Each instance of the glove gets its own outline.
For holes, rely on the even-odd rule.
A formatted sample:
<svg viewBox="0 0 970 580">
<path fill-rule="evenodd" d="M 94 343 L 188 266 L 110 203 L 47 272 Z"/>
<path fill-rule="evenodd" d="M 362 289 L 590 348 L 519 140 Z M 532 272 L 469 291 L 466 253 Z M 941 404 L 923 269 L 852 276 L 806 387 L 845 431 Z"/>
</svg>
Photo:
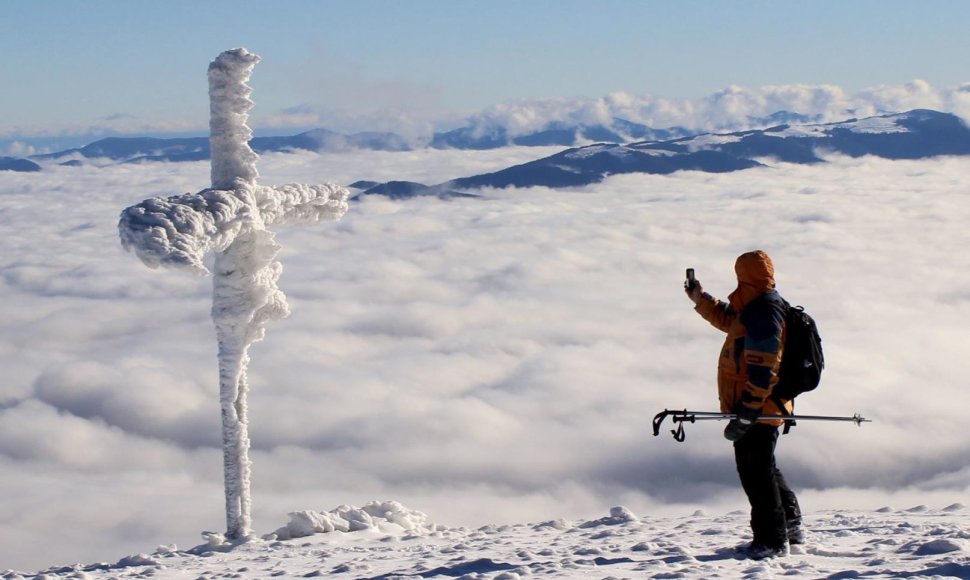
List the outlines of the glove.
<svg viewBox="0 0 970 580">
<path fill-rule="evenodd" d="M 761 413 L 761 409 L 751 409 L 743 405 L 739 405 L 737 411 L 737 416 L 729 422 L 724 431 L 724 437 L 730 441 L 735 442 L 741 439 L 754 424 Z"/>
<path fill-rule="evenodd" d="M 704 292 L 700 282 L 695 280 L 695 281 L 692 285 L 686 282 L 684 284 L 685 293 L 686 293 L 688 297 L 695 305 L 699 303 Z"/>
</svg>

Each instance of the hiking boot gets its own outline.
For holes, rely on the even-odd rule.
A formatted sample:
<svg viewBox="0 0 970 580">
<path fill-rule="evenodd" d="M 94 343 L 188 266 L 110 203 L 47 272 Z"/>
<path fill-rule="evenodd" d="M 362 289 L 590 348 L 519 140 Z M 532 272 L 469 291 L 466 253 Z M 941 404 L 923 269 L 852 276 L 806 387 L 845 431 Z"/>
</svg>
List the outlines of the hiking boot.
<svg viewBox="0 0 970 580">
<path fill-rule="evenodd" d="M 787 530 L 788 540 L 791 545 L 799 545 L 804 544 L 805 540 L 805 535 L 803 530 L 800 525 L 789 526 Z"/>
<path fill-rule="evenodd" d="M 745 551 L 746 557 L 753 560 L 760 560 L 777 557 L 786 556 L 789 554 L 788 545 L 783 543 L 780 547 L 765 545 L 767 544 L 751 544 Z"/>
</svg>

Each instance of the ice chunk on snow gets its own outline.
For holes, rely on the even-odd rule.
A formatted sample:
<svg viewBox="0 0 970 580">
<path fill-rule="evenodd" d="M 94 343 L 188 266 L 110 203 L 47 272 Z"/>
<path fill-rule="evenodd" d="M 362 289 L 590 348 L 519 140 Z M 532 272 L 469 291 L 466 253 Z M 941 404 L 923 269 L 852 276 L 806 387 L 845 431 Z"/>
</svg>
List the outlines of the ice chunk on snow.
<svg viewBox="0 0 970 580">
<path fill-rule="evenodd" d="M 637 516 L 629 509 L 623 506 L 617 506 L 610 509 L 610 518 L 617 521 L 619 523 L 624 523 L 637 521 Z"/>
<path fill-rule="evenodd" d="M 579 526 L 581 528 L 589 528 L 604 525 L 611 526 L 624 524 L 638 521 L 637 516 L 630 510 L 622 505 L 611 508 L 609 516 L 600 519 L 587 522 Z"/>
<path fill-rule="evenodd" d="M 569 521 L 563 518 L 558 518 L 558 519 L 542 522 L 533 526 L 533 529 L 537 531 L 548 528 L 564 531 L 573 527 L 573 524 Z"/>
<path fill-rule="evenodd" d="M 328 512 L 304 511 L 290 513 L 290 522 L 285 526 L 278 529 L 274 534 L 277 540 L 287 540 L 312 535 L 316 533 L 351 532 L 372 529 L 391 534 L 418 533 L 436 530 L 437 526 L 429 522 L 426 514 L 407 508 L 395 501 L 378 502 L 374 500 L 360 508 L 344 505 Z"/>
<path fill-rule="evenodd" d="M 120 560 L 115 566 L 119 568 L 145 566 L 154 566 L 158 564 L 158 561 L 148 555 L 139 553 L 141 554 L 130 555 Z"/>
</svg>

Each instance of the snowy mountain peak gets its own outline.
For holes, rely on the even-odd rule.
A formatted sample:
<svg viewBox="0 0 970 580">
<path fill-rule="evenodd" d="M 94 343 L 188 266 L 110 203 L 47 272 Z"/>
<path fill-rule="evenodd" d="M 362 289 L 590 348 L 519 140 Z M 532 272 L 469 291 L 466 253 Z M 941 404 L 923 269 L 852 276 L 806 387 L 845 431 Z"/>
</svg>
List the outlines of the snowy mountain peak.
<svg viewBox="0 0 970 580">
<path fill-rule="evenodd" d="M 769 162 L 816 163 L 823 161 L 822 152 L 857 157 L 871 155 L 891 159 L 917 159 L 945 155 L 970 155 L 970 131 L 960 118 L 951 114 L 921 109 L 908 112 L 826 124 L 782 125 L 763 129 L 717 134 L 704 134 L 662 141 L 650 140 L 626 144 L 604 143 L 566 150 L 551 156 L 491 173 L 456 179 L 447 185 L 462 189 L 546 186 L 551 187 L 581 186 L 600 181 L 609 175 L 629 173 L 667 174 L 683 170 L 721 173 L 759 167 Z"/>
<path fill-rule="evenodd" d="M 570 147 L 583 143 L 603 141 L 624 142 L 649 139 L 663 140 L 686 136 L 695 133 L 680 126 L 666 129 L 656 129 L 620 118 L 613 118 L 610 122 L 593 124 L 579 123 L 570 123 L 559 121 L 549 122 L 539 129 L 520 133 L 515 133 L 499 122 L 486 117 L 462 128 L 435 134 L 429 145 L 434 148 L 475 149 L 490 149 L 514 145 L 523 146 L 547 146 L 556 145 Z"/>
</svg>

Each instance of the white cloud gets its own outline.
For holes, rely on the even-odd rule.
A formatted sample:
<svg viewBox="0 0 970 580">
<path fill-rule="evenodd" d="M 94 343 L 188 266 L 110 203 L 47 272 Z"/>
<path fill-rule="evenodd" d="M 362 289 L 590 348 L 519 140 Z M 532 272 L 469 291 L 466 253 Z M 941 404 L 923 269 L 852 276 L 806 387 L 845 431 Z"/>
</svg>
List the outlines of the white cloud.
<svg viewBox="0 0 970 580">
<path fill-rule="evenodd" d="M 488 200 L 362 200 L 336 225 L 280 228 L 282 279 L 294 315 L 271 326 L 252 351 L 250 408 L 257 531 L 278 527 L 286 510 L 321 509 L 385 498 L 397 499 L 448 525 L 589 517 L 621 502 L 638 513 L 743 504 L 719 424 L 690 424 L 686 443 L 650 436 L 650 418 L 663 408 L 714 408 L 715 361 L 722 337 L 694 314 L 680 288 L 684 267 L 693 266 L 707 289 L 723 297 L 732 289 L 733 257 L 757 246 L 774 256 L 783 293 L 815 314 L 822 329 L 828 365 L 822 388 L 799 401 L 800 413 L 865 414 L 876 422 L 860 427 L 805 422 L 781 440 L 778 460 L 808 508 L 913 495 L 923 489 L 954 502 L 967 494 L 964 380 L 970 366 L 962 351 L 970 303 L 970 272 L 961 247 L 970 210 L 964 200 L 965 159 L 900 162 L 863 158 L 724 174 L 625 175 L 576 191 L 488 191 Z M 5 316 L 0 332 L 0 464 L 16 477 L 1 482 L 0 531 L 35 544 L 0 544 L 2 566 L 36 568 L 73 559 L 110 559 L 167 542 L 193 542 L 200 530 L 222 528 L 222 508 L 214 334 L 209 316 L 211 281 L 173 272 L 150 271 L 120 249 L 115 226 L 121 209 L 148 196 L 194 191 L 209 180 L 206 163 L 49 169 L 34 175 L 0 173 L 0 276 Z M 496 151 L 267 155 L 260 163 L 262 183 L 406 179 L 430 183 L 504 167 L 549 152 L 522 148 Z M 64 513 L 84 524 L 65 529 Z"/>
<path fill-rule="evenodd" d="M 169 363 L 150 358 L 140 359 L 113 360 L 110 364 L 92 361 L 80 361 L 44 371 L 35 380 L 33 397 L 59 410 L 78 417 L 101 422 L 139 436 L 174 442 L 185 448 L 210 447 L 221 441 L 218 418 L 213 416 L 209 406 L 216 391 L 210 387 L 174 374 Z"/>
<path fill-rule="evenodd" d="M 915 80 L 900 86 L 881 86 L 865 89 L 856 96 L 856 101 L 860 103 L 859 110 L 860 116 L 865 116 L 870 111 L 900 111 L 918 108 L 942 109 L 946 107 L 947 94 L 933 87 L 923 80 Z"/>
<path fill-rule="evenodd" d="M 13 459 L 21 460 L 28 466 L 34 462 L 56 465 L 80 472 L 107 472 L 122 466 L 131 471 L 146 470 L 151 471 L 182 467 L 183 457 L 176 449 L 158 441 L 136 437 L 117 428 L 62 412 L 36 400 L 31 399 L 0 411 L 0 454 Z"/>
<path fill-rule="evenodd" d="M 0 139 L 45 138 L 76 136 L 89 136 L 93 140 L 107 136 L 179 133 L 197 132 L 203 134 L 209 127 L 203 119 L 146 119 L 125 115 L 112 115 L 107 117 L 84 122 L 49 124 L 16 124 L 0 126 Z"/>
<path fill-rule="evenodd" d="M 417 147 L 424 146 L 435 132 L 469 125 L 481 135 L 489 134 L 498 125 L 506 127 L 512 137 L 543 130 L 552 123 L 597 125 L 609 123 L 614 116 L 660 129 L 678 126 L 701 131 L 737 130 L 763 126 L 755 121 L 780 111 L 797 113 L 825 123 L 917 108 L 937 109 L 970 119 L 970 85 L 937 88 L 919 79 L 900 85 L 880 85 L 849 93 L 837 85 L 771 85 L 756 87 L 729 86 L 697 99 L 636 95 L 620 91 L 600 97 L 530 99 L 497 103 L 473 114 L 441 107 L 439 89 L 405 81 L 378 83 L 367 81 L 359 70 L 349 69 L 329 73 L 326 78 L 300 80 L 304 101 L 277 111 L 254 108 L 250 124 L 265 133 L 282 134 L 319 127 L 346 133 L 369 131 L 398 133 Z M 0 139 L 22 142 L 26 138 L 85 135 L 92 141 L 105 136 L 206 132 L 205 119 L 143 119 L 120 113 L 85 123 L 37 126 L 12 125 L 0 127 Z M 27 155 L 30 145 L 7 145 L 10 156 L 19 151 Z M 328 101 L 318 101 L 326 92 Z"/>
<path fill-rule="evenodd" d="M 915 80 L 903 85 L 870 87 L 851 94 L 834 85 L 772 85 L 755 88 L 729 86 L 700 99 L 676 99 L 616 92 L 601 98 L 552 99 L 511 102 L 493 106 L 470 118 L 473 126 L 486 127 L 496 124 L 507 126 L 513 136 L 540 130 L 552 122 L 596 124 L 608 123 L 611 118 L 617 117 L 658 128 L 681 126 L 696 130 L 717 131 L 743 129 L 761 125 L 753 121 L 784 111 L 806 115 L 821 122 L 837 122 L 853 116 L 861 117 L 920 108 L 929 108 L 954 113 L 970 119 L 970 100 L 964 87 L 945 89 L 936 88 L 921 80 Z"/>
<path fill-rule="evenodd" d="M 0 150 L 0 155 L 14 157 L 26 157 L 37 153 L 36 148 L 28 144 L 15 140 L 6 146 L 4 150 Z"/>
</svg>

